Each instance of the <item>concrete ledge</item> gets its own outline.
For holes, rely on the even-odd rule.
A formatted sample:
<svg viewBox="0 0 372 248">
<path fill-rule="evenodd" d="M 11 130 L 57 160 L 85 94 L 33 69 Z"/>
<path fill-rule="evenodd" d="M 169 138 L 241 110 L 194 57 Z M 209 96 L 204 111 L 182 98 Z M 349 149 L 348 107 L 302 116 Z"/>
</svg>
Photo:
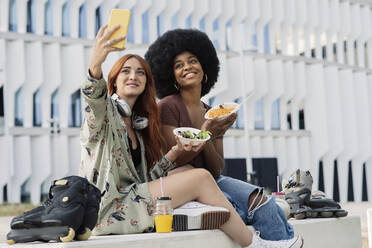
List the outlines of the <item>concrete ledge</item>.
<svg viewBox="0 0 372 248">
<path fill-rule="evenodd" d="M 95 248 L 112 248 L 116 247 L 129 248 L 154 248 L 156 247 L 169 248 L 211 247 L 216 248 L 234 248 L 241 247 L 228 238 L 221 230 L 211 230 L 207 231 L 200 231 L 178 232 L 163 234 L 152 233 L 144 234 L 121 235 L 101 236 L 93 237 L 86 241 L 63 243 L 42 243 L 38 242 L 26 244 L 18 244 L 10 246 L 0 244 L 0 247 L 13 247 L 17 248 L 24 247 L 56 248 L 69 247 L 74 248 L 78 247 Z M 327 248 L 331 247 L 344 248 L 362 248 L 361 235 L 360 218 L 356 216 L 342 218 L 295 220 L 289 222 L 293 224 L 296 234 L 303 235 L 305 242 L 304 248 Z M 252 230 L 254 228 L 248 227 Z"/>
<path fill-rule="evenodd" d="M 324 248 L 328 247 L 347 248 L 362 248 L 361 228 L 360 217 L 358 216 L 348 216 L 341 218 L 310 219 L 304 220 L 291 220 L 290 223 L 294 226 L 295 234 L 302 235 L 305 241 L 305 248 Z"/>
</svg>

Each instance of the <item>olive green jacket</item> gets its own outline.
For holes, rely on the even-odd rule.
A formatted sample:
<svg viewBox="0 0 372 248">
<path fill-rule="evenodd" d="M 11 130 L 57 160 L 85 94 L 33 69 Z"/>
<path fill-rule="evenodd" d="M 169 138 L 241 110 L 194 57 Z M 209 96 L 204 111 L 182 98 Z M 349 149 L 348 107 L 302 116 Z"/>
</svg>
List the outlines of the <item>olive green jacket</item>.
<svg viewBox="0 0 372 248">
<path fill-rule="evenodd" d="M 103 79 L 97 80 L 89 78 L 82 84 L 81 91 L 84 101 L 83 111 L 85 114 L 85 119 L 82 127 L 80 136 L 82 149 L 80 169 L 79 174 L 86 178 L 100 189 L 102 196 L 97 224 L 92 233 L 96 235 L 113 234 L 123 234 L 147 232 L 152 231 L 154 226 L 154 219 L 152 215 L 153 206 L 147 182 L 166 175 L 169 170 L 175 166 L 164 156 L 152 169 L 148 174 L 145 154 L 145 150 L 142 137 L 140 131 L 136 131 L 141 150 L 141 164 L 136 168 L 133 163 L 130 152 L 127 133 L 124 123 L 119 115 L 115 104 L 108 95 L 107 90 L 107 82 Z"/>
</svg>

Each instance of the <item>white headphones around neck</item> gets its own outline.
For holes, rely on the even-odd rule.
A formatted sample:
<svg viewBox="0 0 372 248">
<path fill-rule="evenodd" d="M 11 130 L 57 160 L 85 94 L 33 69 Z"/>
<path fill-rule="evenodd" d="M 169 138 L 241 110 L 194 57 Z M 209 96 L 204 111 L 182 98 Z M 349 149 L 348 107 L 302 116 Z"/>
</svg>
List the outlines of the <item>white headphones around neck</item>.
<svg viewBox="0 0 372 248">
<path fill-rule="evenodd" d="M 113 94 L 112 94 L 111 98 L 114 102 L 118 111 L 121 116 L 128 117 L 132 116 L 132 112 L 130 106 L 124 100 L 119 98 L 119 96 L 115 93 Z M 133 116 L 132 119 L 132 124 L 134 129 L 140 130 L 146 128 L 148 125 L 148 119 L 145 117 Z"/>
<path fill-rule="evenodd" d="M 133 114 L 132 113 L 130 106 L 123 100 L 119 98 L 119 96 L 115 93 L 113 94 L 112 94 L 111 98 L 116 104 L 117 109 L 120 114 L 121 115 L 125 117 L 129 117 Z"/>
</svg>

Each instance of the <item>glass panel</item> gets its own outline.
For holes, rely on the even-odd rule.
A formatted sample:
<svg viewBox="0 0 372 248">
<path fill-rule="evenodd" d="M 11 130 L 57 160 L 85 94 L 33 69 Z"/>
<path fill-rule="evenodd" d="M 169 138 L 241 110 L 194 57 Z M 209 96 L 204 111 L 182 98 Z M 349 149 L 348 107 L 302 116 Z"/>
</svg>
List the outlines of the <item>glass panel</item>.
<svg viewBox="0 0 372 248">
<path fill-rule="evenodd" d="M 84 5 L 83 3 L 79 9 L 79 37 L 82 38 L 86 39 L 87 37 L 87 31 L 86 14 L 86 7 L 85 2 Z"/>
<path fill-rule="evenodd" d="M 176 13 L 172 18 L 171 23 L 172 25 L 171 24 L 171 29 L 176 29 L 178 26 L 178 13 Z"/>
<path fill-rule="evenodd" d="M 16 0 L 10 0 L 9 3 L 9 31 L 13 31 L 16 32 L 17 30 L 17 15 L 16 4 Z"/>
<path fill-rule="evenodd" d="M 200 30 L 204 32 L 205 32 L 206 29 L 205 24 L 205 17 L 204 17 L 200 20 L 199 27 L 200 25 Z"/>
<path fill-rule="evenodd" d="M 21 202 L 24 203 L 29 203 L 30 201 L 31 196 L 30 191 L 30 178 L 28 178 L 21 186 Z"/>
<path fill-rule="evenodd" d="M 102 24 L 102 13 L 101 6 L 100 6 L 96 9 L 95 14 L 95 31 L 96 31 L 95 33 L 97 34 Z"/>
<path fill-rule="evenodd" d="M 48 35 L 52 35 L 53 33 L 53 26 L 52 9 L 52 4 L 51 0 L 49 0 L 46 2 L 45 9 L 45 14 L 44 19 L 45 17 L 44 29 L 44 33 Z"/>
<path fill-rule="evenodd" d="M 219 48 L 218 33 L 219 26 L 218 19 L 217 17 L 213 23 L 213 34 L 214 38 L 213 39 L 213 43 L 216 49 L 218 50 Z"/>
<path fill-rule="evenodd" d="M 34 0 L 29 0 L 27 3 L 27 32 L 34 33 L 35 33 L 35 9 Z"/>
<path fill-rule="evenodd" d="M 69 122 L 69 127 L 80 127 L 82 122 L 81 113 L 81 95 L 80 90 L 77 90 L 71 95 L 70 100 Z"/>
<path fill-rule="evenodd" d="M 264 30 L 264 53 L 270 53 L 270 48 L 269 33 L 269 25 L 267 25 L 269 24 L 265 25 Z"/>
<path fill-rule="evenodd" d="M 162 35 L 164 33 L 163 26 L 163 14 L 159 14 L 161 15 L 157 16 L 157 33 L 158 37 Z"/>
<path fill-rule="evenodd" d="M 148 9 L 142 16 L 142 43 L 144 44 L 148 44 L 149 42 L 149 14 Z"/>
<path fill-rule="evenodd" d="M 2 87 L 4 86 L 0 87 L 0 117 L 3 117 L 4 115 L 4 87 Z"/>
<path fill-rule="evenodd" d="M 69 0 L 63 5 L 62 10 L 62 36 L 70 36 L 70 24 L 69 20 L 70 4 Z"/>
<path fill-rule="evenodd" d="M 253 24 L 252 28 L 251 41 L 252 45 L 251 50 L 255 52 L 257 52 L 258 48 L 257 33 L 257 24 Z"/>
<path fill-rule="evenodd" d="M 263 100 L 261 97 L 260 99 L 256 101 L 255 108 L 255 121 L 254 126 L 255 124 L 255 129 L 264 129 L 264 113 L 263 104 Z"/>
<path fill-rule="evenodd" d="M 134 17 L 133 9 L 132 7 L 131 11 L 131 15 L 132 17 L 129 23 L 128 31 L 127 36 L 127 42 L 130 43 L 134 43 L 134 20 L 133 15 Z"/>
<path fill-rule="evenodd" d="M 15 96 L 15 126 L 23 126 L 24 115 L 23 102 L 23 87 L 21 87 L 16 91 Z"/>
<path fill-rule="evenodd" d="M 226 43 L 226 50 L 231 50 L 232 40 L 232 33 L 231 20 L 229 20 L 226 25 L 226 31 L 225 35 Z"/>
<path fill-rule="evenodd" d="M 58 88 L 52 93 L 51 100 L 51 116 L 50 114 L 51 119 L 59 119 L 59 90 Z M 51 126 L 53 126 L 52 124 Z"/>
<path fill-rule="evenodd" d="M 244 129 L 244 114 L 243 107 L 241 107 L 237 112 L 237 118 L 233 125 L 236 128 L 240 129 Z M 243 98 L 241 97 L 240 97 L 233 101 L 239 104 L 240 103 L 241 103 Z"/>
<path fill-rule="evenodd" d="M 189 15 L 186 20 L 186 28 L 191 28 L 192 26 L 192 17 L 193 16 Z"/>
<path fill-rule="evenodd" d="M 42 124 L 42 118 L 41 101 L 41 90 L 40 88 L 34 93 L 33 98 L 33 125 L 36 126 L 41 126 Z"/>
<path fill-rule="evenodd" d="M 212 97 L 208 99 L 208 103 L 210 107 L 212 107 L 216 105 L 216 97 Z"/>
<path fill-rule="evenodd" d="M 4 134 L 4 98 L 3 91 L 4 87 L 2 87 L 4 86 L 0 87 L 0 135 Z"/>
<path fill-rule="evenodd" d="M 271 124 L 271 129 L 280 129 L 280 100 L 278 99 L 274 101 L 272 105 L 272 109 Z"/>
</svg>

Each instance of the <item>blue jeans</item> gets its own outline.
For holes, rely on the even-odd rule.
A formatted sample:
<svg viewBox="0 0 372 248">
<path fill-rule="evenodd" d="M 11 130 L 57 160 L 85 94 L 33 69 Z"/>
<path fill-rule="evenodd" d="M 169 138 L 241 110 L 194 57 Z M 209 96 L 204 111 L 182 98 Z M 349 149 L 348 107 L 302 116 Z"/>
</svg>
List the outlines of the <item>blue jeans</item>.
<svg viewBox="0 0 372 248">
<path fill-rule="evenodd" d="M 243 220 L 248 225 L 252 225 L 258 231 L 260 231 L 261 238 L 268 240 L 284 240 L 293 238 L 294 234 L 293 227 L 289 224 L 283 211 L 275 202 L 274 197 L 268 196 L 268 200 L 266 202 L 252 210 L 249 210 L 248 201 L 251 194 L 256 190 L 262 190 L 262 188 L 239 180 L 224 176 L 219 176 L 216 181 L 219 187 L 227 199 L 229 200 Z"/>
</svg>

